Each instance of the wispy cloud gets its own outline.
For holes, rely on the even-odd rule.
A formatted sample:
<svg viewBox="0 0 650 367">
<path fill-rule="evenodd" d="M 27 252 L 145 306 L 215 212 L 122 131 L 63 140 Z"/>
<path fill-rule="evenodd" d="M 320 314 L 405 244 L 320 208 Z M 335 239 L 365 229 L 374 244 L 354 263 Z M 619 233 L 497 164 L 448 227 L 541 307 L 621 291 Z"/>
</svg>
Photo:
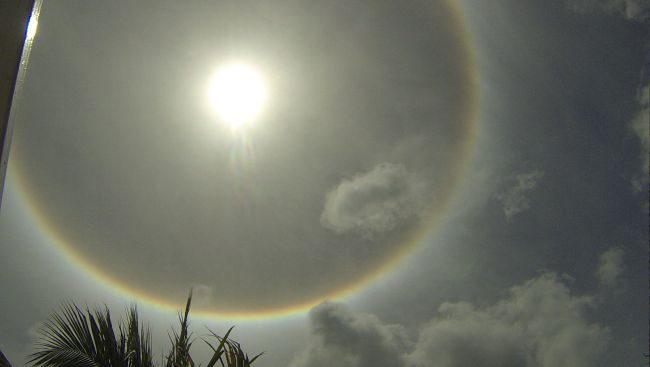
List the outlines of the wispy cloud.
<svg viewBox="0 0 650 367">
<path fill-rule="evenodd" d="M 438 315 L 423 326 L 415 342 L 410 342 L 402 325 L 386 325 L 373 315 L 357 313 L 340 304 L 325 303 L 313 309 L 310 314 L 311 333 L 307 348 L 296 356 L 290 367 L 322 367 L 326 366 L 353 367 L 447 367 L 479 365 L 484 366 L 538 366 L 542 367 L 561 366 L 589 366 L 602 354 L 609 339 L 609 331 L 602 326 L 588 321 L 587 310 L 594 302 L 591 296 L 575 296 L 555 273 L 545 273 L 520 285 L 511 288 L 506 296 L 491 306 L 479 308 L 468 302 L 444 303 L 438 308 Z"/>
<path fill-rule="evenodd" d="M 390 231 L 419 214 L 430 203 L 426 198 L 426 185 L 422 179 L 409 172 L 403 164 L 381 163 L 368 172 L 360 173 L 349 179 L 343 179 L 338 186 L 327 194 L 320 222 L 323 226 L 338 233 L 354 232 L 371 239 L 374 235 Z"/>
<path fill-rule="evenodd" d="M 646 0 L 568 0 L 567 3 L 570 9 L 579 13 L 593 13 L 598 12 L 602 13 L 617 14 L 626 17 L 627 19 L 641 21 L 648 19 L 650 10 L 650 3 Z"/>
<path fill-rule="evenodd" d="M 214 300 L 213 298 L 214 292 L 214 288 L 210 286 L 203 284 L 194 284 L 192 288 L 192 302 L 195 307 L 199 309 L 203 308 L 207 308 L 211 305 Z"/>
<path fill-rule="evenodd" d="M 530 172 L 513 175 L 507 180 L 509 183 L 507 187 L 500 193 L 496 195 L 497 200 L 501 202 L 504 214 L 507 220 L 511 221 L 513 217 L 529 209 L 530 205 L 529 192 L 537 188 L 539 180 L 545 175 L 541 170 L 534 170 Z"/>
<path fill-rule="evenodd" d="M 620 285 L 620 277 L 625 268 L 623 258 L 624 253 L 622 249 L 616 247 L 608 250 L 601 254 L 599 265 L 596 271 L 596 275 L 602 287 L 607 288 L 612 288 Z"/>
<path fill-rule="evenodd" d="M 640 175 L 636 177 L 632 180 L 633 187 L 637 192 L 646 191 L 648 190 L 649 179 L 650 159 L 650 85 L 647 84 L 640 88 L 638 98 L 640 108 L 637 114 L 630 124 L 630 129 L 639 139 L 641 157 L 640 160 L 641 164 Z"/>
</svg>

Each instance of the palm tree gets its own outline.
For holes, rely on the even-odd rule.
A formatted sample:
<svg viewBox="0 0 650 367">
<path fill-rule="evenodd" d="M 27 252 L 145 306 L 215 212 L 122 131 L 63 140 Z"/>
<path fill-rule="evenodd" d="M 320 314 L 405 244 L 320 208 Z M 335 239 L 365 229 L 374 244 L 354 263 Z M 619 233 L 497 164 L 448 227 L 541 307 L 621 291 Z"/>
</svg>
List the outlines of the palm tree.
<svg viewBox="0 0 650 367">
<path fill-rule="evenodd" d="M 59 313 L 54 313 L 40 331 L 40 340 L 37 344 L 37 351 L 30 356 L 30 363 L 37 367 L 155 367 L 151 349 L 151 335 L 149 329 L 140 324 L 136 307 L 132 306 L 128 311 L 126 323 L 120 322 L 117 327 L 117 334 L 112 322 L 108 307 L 92 311 L 88 308 L 84 311 L 72 303 L 66 303 Z M 192 343 L 192 335 L 189 331 L 188 318 L 192 296 L 190 291 L 184 314 L 179 314 L 180 332 L 174 331 L 170 338 L 173 346 L 165 359 L 164 367 L 194 367 L 195 364 L 190 354 Z M 234 327 L 231 327 L 223 337 L 209 331 L 218 343 L 216 347 L 204 340 L 214 352 L 206 367 L 214 367 L 218 361 L 222 367 L 249 367 L 262 353 L 250 358 L 243 351 L 240 344 L 227 338 Z"/>
</svg>

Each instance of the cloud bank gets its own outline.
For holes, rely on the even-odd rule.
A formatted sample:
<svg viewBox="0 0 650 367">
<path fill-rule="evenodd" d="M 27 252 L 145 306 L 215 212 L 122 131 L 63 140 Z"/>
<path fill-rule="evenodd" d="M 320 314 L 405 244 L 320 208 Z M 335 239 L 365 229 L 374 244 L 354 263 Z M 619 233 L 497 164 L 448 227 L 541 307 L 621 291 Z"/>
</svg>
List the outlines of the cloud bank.
<svg viewBox="0 0 650 367">
<path fill-rule="evenodd" d="M 358 174 L 349 179 L 343 179 L 338 186 L 327 194 L 324 207 L 320 221 L 323 226 L 338 233 L 346 233 L 351 232 L 359 234 L 367 238 L 390 231 L 421 213 L 429 203 L 425 181 L 407 170 L 403 164 L 383 163 L 377 165 L 370 171 Z"/>
<path fill-rule="evenodd" d="M 423 326 L 415 342 L 409 342 L 404 328 L 398 325 L 386 325 L 373 315 L 354 312 L 340 304 L 325 303 L 313 309 L 310 314 L 310 337 L 307 347 L 293 359 L 291 367 L 445 367 L 478 366 L 520 367 L 590 366 L 603 352 L 609 340 L 609 331 L 600 325 L 588 322 L 586 312 L 593 303 L 592 296 L 573 296 L 559 276 L 553 273 L 545 273 L 520 285 L 511 288 L 506 296 L 491 306 L 479 308 L 467 302 L 443 303 L 438 309 L 438 315 Z"/>
<path fill-rule="evenodd" d="M 529 209 L 530 207 L 530 201 L 528 197 L 528 193 L 538 187 L 538 181 L 544 176 L 544 172 L 538 170 L 534 170 L 530 172 L 515 175 L 509 179 L 512 183 L 505 191 L 496 195 L 497 200 L 502 203 L 503 211 L 505 216 L 508 221 L 511 221 L 513 217 Z"/>
</svg>

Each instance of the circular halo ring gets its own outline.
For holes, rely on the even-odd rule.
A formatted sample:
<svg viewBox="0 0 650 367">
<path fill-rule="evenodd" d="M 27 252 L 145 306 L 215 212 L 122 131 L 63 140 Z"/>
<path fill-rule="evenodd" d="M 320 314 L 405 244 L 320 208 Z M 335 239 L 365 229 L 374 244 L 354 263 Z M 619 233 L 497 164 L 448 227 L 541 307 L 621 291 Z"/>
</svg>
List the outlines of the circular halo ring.
<svg viewBox="0 0 650 367">
<path fill-rule="evenodd" d="M 439 222 L 440 214 L 448 210 L 458 190 L 449 189 L 448 194 L 435 211 L 431 211 L 422 221 L 426 224 L 406 237 L 406 239 L 380 266 L 340 288 L 314 298 L 288 306 L 247 312 L 213 311 L 193 311 L 194 317 L 212 319 L 255 320 L 291 316 L 305 312 L 325 300 L 341 299 L 361 290 L 370 284 L 375 282 L 395 268 L 407 255 L 412 253 L 431 233 Z M 168 311 L 177 309 L 182 306 L 141 289 L 118 281 L 107 272 L 82 256 L 56 228 L 54 224 L 44 215 L 33 195 L 31 195 L 25 177 L 21 172 L 21 165 L 18 158 L 18 164 L 13 163 L 9 177 L 18 189 L 19 200 L 24 204 L 38 228 L 66 258 L 92 277 L 96 281 L 124 296 L 140 301 L 151 307 Z M 446 185 L 450 187 L 457 183 L 463 175 L 473 153 L 474 144 L 478 129 L 479 109 L 479 78 L 474 51 L 474 47 L 469 30 L 464 21 L 461 6 L 458 0 L 445 0 L 456 28 L 454 32 L 461 43 L 460 51 L 467 93 L 464 104 L 464 136 L 460 150 L 461 154 L 452 170 Z"/>
</svg>

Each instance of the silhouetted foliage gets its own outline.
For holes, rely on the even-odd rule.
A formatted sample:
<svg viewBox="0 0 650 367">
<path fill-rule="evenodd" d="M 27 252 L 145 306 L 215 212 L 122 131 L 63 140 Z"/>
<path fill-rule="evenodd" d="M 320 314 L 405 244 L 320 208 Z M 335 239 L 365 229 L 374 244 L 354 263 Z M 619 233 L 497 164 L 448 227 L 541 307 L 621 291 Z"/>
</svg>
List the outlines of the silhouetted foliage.
<svg viewBox="0 0 650 367">
<path fill-rule="evenodd" d="M 7 359 L 2 352 L 1 350 L 0 353 L 0 367 L 11 367 L 11 365 Z"/>
<path fill-rule="evenodd" d="M 149 329 L 140 324 L 137 309 L 132 306 L 128 312 L 126 323 L 119 323 L 116 330 L 113 325 L 108 307 L 92 311 L 86 307 L 85 311 L 71 303 L 63 305 L 61 311 L 53 314 L 40 330 L 40 339 L 37 343 L 37 351 L 30 356 L 30 363 L 37 367 L 153 367 L 155 364 L 152 357 L 151 336 Z M 164 367 L 194 367 L 195 364 L 190 354 L 192 342 L 188 319 L 192 296 L 190 292 L 184 312 L 179 314 L 180 332 L 172 331 L 170 338 L 172 346 L 164 362 Z M 232 326 L 222 338 L 210 330 L 211 335 L 219 342 L 216 347 L 204 340 L 213 349 L 213 354 L 207 366 L 213 367 L 218 361 L 222 367 L 249 367 L 262 353 L 257 355 L 251 359 L 241 348 L 240 344 L 228 339 Z M 0 367 L 12 367 L 7 362 L 6 366 L 0 364 Z"/>
</svg>

